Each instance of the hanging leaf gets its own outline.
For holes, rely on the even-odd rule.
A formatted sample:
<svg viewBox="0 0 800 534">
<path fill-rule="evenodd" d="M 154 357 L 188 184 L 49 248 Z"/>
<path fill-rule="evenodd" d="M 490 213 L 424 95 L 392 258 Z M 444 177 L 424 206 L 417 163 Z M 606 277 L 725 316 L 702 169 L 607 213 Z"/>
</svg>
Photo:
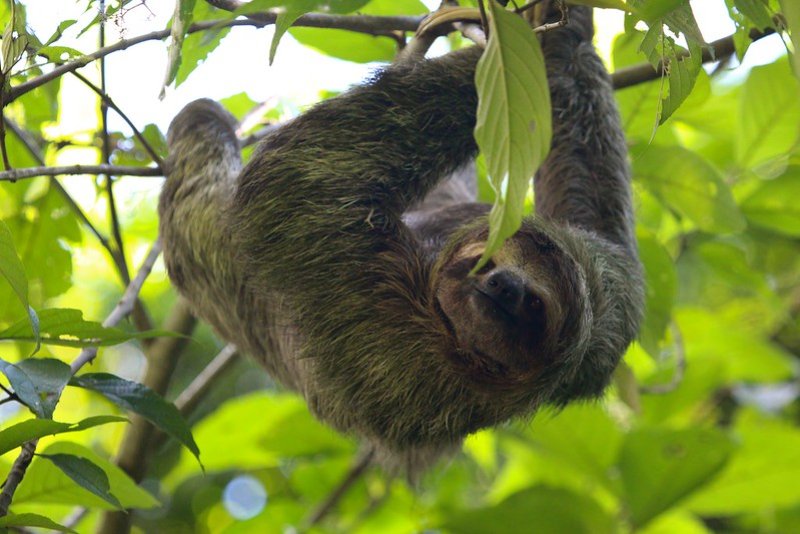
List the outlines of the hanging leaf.
<svg viewBox="0 0 800 534">
<path fill-rule="evenodd" d="M 491 15 L 489 42 L 478 64 L 475 78 L 479 99 L 475 137 L 485 158 L 489 177 L 497 195 L 489 218 L 490 230 L 485 250 L 475 269 L 479 269 L 502 245 L 505 239 L 514 234 L 521 224 L 526 195 L 533 175 L 549 153 L 552 133 L 550 98 L 543 55 L 536 35 L 522 18 L 489 2 Z"/>
<path fill-rule="evenodd" d="M 92 508 L 111 509 L 115 507 L 102 498 L 78 485 L 60 469 L 51 462 L 44 459 L 35 458 L 17 491 L 14 500 L 15 505 L 37 505 L 48 503 L 82 506 Z M 121 504 L 124 508 L 147 509 L 157 507 L 160 503 L 152 495 L 140 487 L 120 468 L 110 461 L 84 446 L 66 441 L 58 441 L 46 447 L 42 452 L 46 454 L 66 454 L 86 459 L 103 470 L 108 479 L 110 487 L 109 491 Z"/>
<path fill-rule="evenodd" d="M 640 528 L 655 517 L 711 480 L 724 466 L 734 449 L 731 440 L 720 431 L 707 429 L 672 430 L 664 428 L 646 428 L 633 431 L 627 436 L 620 452 L 619 466 L 624 492 L 624 498 L 631 515 L 631 520 L 635 528 Z"/>
<path fill-rule="evenodd" d="M 69 454 L 38 454 L 37 456 L 47 459 L 57 466 L 62 472 L 80 486 L 94 494 L 118 509 L 122 509 L 122 505 L 116 497 L 110 493 L 110 486 L 108 478 L 105 472 L 99 467 L 89 460 L 81 457 Z"/>
<path fill-rule="evenodd" d="M 677 146 L 664 147 L 652 145 L 646 148 L 633 160 L 634 177 L 639 180 L 657 197 L 678 213 L 686 217 L 703 230 L 720 233 L 735 233 L 744 229 L 745 222 L 734 200 L 731 192 L 720 176 L 717 170 L 703 158 L 691 151 Z"/>
<path fill-rule="evenodd" d="M 59 400 L 62 391 L 72 374 L 69 366 L 59 360 L 53 359 L 38 359 L 30 358 L 14 364 L 0 360 L 0 369 L 6 375 L 20 400 L 28 406 L 39 417 L 50 419 Z"/>
<path fill-rule="evenodd" d="M 164 81 L 159 98 L 163 99 L 165 95 L 165 90 L 176 78 L 181 61 L 183 44 L 186 33 L 193 20 L 193 14 L 196 0 L 178 0 L 175 5 L 173 17 L 171 22 L 170 43 L 168 50 L 168 60 L 167 69 Z"/>
<path fill-rule="evenodd" d="M 30 326 L 34 343 L 36 344 L 34 354 L 40 347 L 40 329 L 39 320 L 35 312 L 28 302 L 28 282 L 22 262 L 17 254 L 14 246 L 13 237 L 9 229 L 4 222 L 0 220 L 0 273 L 9 283 L 27 312 L 28 316 L 27 322 Z"/>
<path fill-rule="evenodd" d="M 199 450 L 192 436 L 190 428 L 176 407 L 145 386 L 107 373 L 91 373 L 73 377 L 69 385 L 85 388 L 99 393 L 122 408 L 139 414 L 163 431 L 176 439 L 190 450 L 199 461 Z"/>
<path fill-rule="evenodd" d="M 101 425 L 118 422 L 127 422 L 128 420 L 122 417 L 106 415 L 90 417 L 82 420 L 77 423 L 66 423 L 54 421 L 50 419 L 30 419 L 10 426 L 0 430 L 0 456 L 20 446 L 26 442 L 46 436 L 72 432 L 77 432 Z"/>
<path fill-rule="evenodd" d="M 78 534 L 75 530 L 55 522 L 47 517 L 33 513 L 25 513 L 21 514 L 8 514 L 0 518 L 0 527 L 33 527 L 46 529 L 56 531 Z"/>
<path fill-rule="evenodd" d="M 40 339 L 42 344 L 73 347 L 98 346 L 107 346 L 119 344 L 132 339 L 139 339 L 155 337 L 174 336 L 174 333 L 158 330 L 130 333 L 114 328 L 103 327 L 99 322 L 83 320 L 83 314 L 80 310 L 56 308 L 41 310 L 39 316 Z M 0 340 L 31 341 L 35 340 L 27 321 L 19 321 L 0 333 Z"/>
</svg>

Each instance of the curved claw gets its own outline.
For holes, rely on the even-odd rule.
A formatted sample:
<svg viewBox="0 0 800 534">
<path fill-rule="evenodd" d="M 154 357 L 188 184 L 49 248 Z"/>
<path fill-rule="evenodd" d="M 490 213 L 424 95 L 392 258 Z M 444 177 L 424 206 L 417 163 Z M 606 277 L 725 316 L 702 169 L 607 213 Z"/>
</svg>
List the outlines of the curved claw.
<svg viewBox="0 0 800 534">
<path fill-rule="evenodd" d="M 416 33 L 418 37 L 442 25 L 454 22 L 481 22 L 481 17 L 478 9 L 474 8 L 455 6 L 444 6 L 428 15 L 420 24 Z"/>
</svg>

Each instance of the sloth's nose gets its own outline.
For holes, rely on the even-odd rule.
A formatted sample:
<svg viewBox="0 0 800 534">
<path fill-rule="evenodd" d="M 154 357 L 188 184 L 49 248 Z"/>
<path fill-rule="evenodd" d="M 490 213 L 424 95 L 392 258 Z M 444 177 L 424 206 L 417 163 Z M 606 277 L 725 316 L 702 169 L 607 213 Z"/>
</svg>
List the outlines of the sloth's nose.
<svg viewBox="0 0 800 534">
<path fill-rule="evenodd" d="M 521 277 L 509 271 L 501 270 L 490 274 L 487 278 L 485 284 L 485 290 L 486 294 L 507 312 L 513 314 L 517 314 L 522 304 L 525 293 L 525 287 Z"/>
</svg>

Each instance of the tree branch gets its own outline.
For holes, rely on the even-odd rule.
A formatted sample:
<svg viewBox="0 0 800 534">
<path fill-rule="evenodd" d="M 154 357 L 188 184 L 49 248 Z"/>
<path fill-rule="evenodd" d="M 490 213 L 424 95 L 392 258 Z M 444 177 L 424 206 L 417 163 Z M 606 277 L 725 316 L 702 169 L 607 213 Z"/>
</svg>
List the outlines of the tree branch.
<svg viewBox="0 0 800 534">
<path fill-rule="evenodd" d="M 160 243 L 158 239 L 153 245 L 137 276 L 131 282 L 115 308 L 102 323 L 103 326 L 108 327 L 116 325 L 127 315 L 131 312 L 143 284 L 150 272 L 154 263 L 160 252 Z M 0 517 L 7 515 L 13 496 L 27 469 L 31 462 L 39 440 L 33 440 L 24 444 L 5 481 L 0 498 Z M 97 352 L 97 347 L 85 347 L 70 365 L 73 376 L 85 365 L 93 360 Z"/>
<path fill-rule="evenodd" d="M 147 350 L 147 369 L 142 383 L 160 395 L 164 395 L 175 368 L 178 358 L 197 322 L 196 318 L 192 315 L 187 303 L 183 299 L 179 299 L 164 324 L 165 329 L 181 334 L 181 337 L 160 338 Z M 131 425 L 126 428 L 116 462 L 135 482 L 140 483 L 149 465 L 148 456 L 151 440 L 155 430 L 150 422 L 138 415 L 131 415 Z M 97 534 L 121 534 L 130 532 L 132 517 L 130 511 L 110 511 L 104 513 L 97 530 Z"/>
<path fill-rule="evenodd" d="M 300 17 L 293 25 L 301 27 L 311 27 L 347 30 L 375 35 L 388 31 L 414 31 L 423 17 L 419 16 L 378 16 L 356 15 L 351 16 L 310 13 Z M 6 94 L 5 103 L 10 103 L 24 94 L 67 73 L 72 72 L 96 60 L 113 53 L 147 41 L 166 39 L 170 34 L 170 29 L 166 28 L 130 39 L 123 39 L 116 43 L 102 48 L 90 54 L 58 66 L 51 71 L 10 88 Z M 188 30 L 188 34 L 215 29 L 239 26 L 263 27 L 274 24 L 276 17 L 274 13 L 264 15 L 263 20 L 221 20 L 205 21 L 193 24 Z"/>
<path fill-rule="evenodd" d="M 611 76 L 614 89 L 622 89 L 661 78 L 664 71 L 665 66 L 662 62 L 656 69 L 648 62 L 616 70 Z M 719 61 L 731 56 L 735 51 L 734 36 L 729 36 L 712 42 L 708 47 L 703 49 L 702 56 L 703 63 Z M 756 30 L 750 31 L 750 38 L 754 42 L 774 33 L 773 29 L 767 29 L 763 31 Z M 681 52 L 678 57 L 686 57 L 689 52 Z"/>
<path fill-rule="evenodd" d="M 143 285 L 152 270 L 153 266 L 161 251 L 161 243 L 159 238 L 153 244 L 148 254 L 142 264 L 137 274 L 130 283 L 116 306 L 102 324 L 105 327 L 110 327 L 117 324 L 133 310 L 136 301 Z M 97 347 L 85 347 L 71 365 L 72 373 L 75 374 L 85 365 L 95 359 L 98 350 Z"/>
<path fill-rule="evenodd" d="M 163 172 L 160 168 L 154 167 L 119 166 L 113 165 L 99 164 L 97 165 L 80 165 L 49 167 L 48 166 L 38 167 L 19 168 L 6 171 L 0 171 L 0 181 L 16 182 L 17 180 L 31 178 L 39 176 L 78 175 L 88 174 L 90 175 L 111 174 L 127 176 L 156 177 L 163 176 Z"/>
<path fill-rule="evenodd" d="M 352 486 L 364 473 L 371 463 L 373 457 L 375 452 L 373 448 L 369 448 L 362 452 L 348 472 L 343 480 L 333 490 L 329 495 L 313 512 L 309 517 L 307 521 L 307 526 L 312 527 L 319 524 L 335 507 L 346 493 Z"/>
</svg>

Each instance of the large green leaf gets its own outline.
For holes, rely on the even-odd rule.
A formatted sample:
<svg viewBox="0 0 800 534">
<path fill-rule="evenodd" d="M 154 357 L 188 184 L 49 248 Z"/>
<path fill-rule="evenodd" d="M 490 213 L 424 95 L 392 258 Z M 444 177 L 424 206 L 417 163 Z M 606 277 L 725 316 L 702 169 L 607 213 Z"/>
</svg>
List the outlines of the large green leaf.
<svg viewBox="0 0 800 534">
<path fill-rule="evenodd" d="M 116 416 L 94 416 L 82 420 L 76 423 L 66 423 L 54 421 L 50 419 L 30 419 L 7 427 L 0 430 L 0 456 L 28 441 L 41 438 L 45 436 L 71 432 L 79 432 L 97 426 L 117 422 L 127 422 L 127 419 Z"/>
<path fill-rule="evenodd" d="M 23 513 L 21 514 L 8 514 L 0 518 L 0 527 L 33 527 L 62 532 L 78 534 L 75 530 L 60 524 L 42 515 L 31 513 Z"/>
<path fill-rule="evenodd" d="M 668 252 L 652 233 L 641 231 L 637 235 L 640 257 L 644 268 L 646 284 L 645 317 L 639 335 L 640 341 L 645 350 L 653 356 L 657 356 L 659 351 L 659 342 L 664 336 L 665 331 L 670 321 L 677 285 L 677 277 L 673 261 Z"/>
<path fill-rule="evenodd" d="M 750 73 L 741 95 L 741 116 L 738 128 L 737 149 L 738 163 L 743 167 L 753 167 L 785 154 L 796 145 L 800 131 L 800 90 L 787 61 L 780 60 L 774 63 L 754 68 Z"/>
<path fill-rule="evenodd" d="M 49 461 L 35 458 L 28 470 L 14 497 L 15 504 L 40 503 L 54 503 L 83 506 L 92 508 L 113 509 L 113 505 L 86 489 L 80 486 Z M 158 506 L 159 502 L 151 495 L 140 487 L 121 469 L 112 462 L 83 446 L 75 443 L 60 441 L 49 446 L 42 451 L 45 455 L 66 454 L 85 459 L 101 469 L 105 474 L 109 483 L 109 492 L 116 497 L 123 508 L 136 508 L 143 509 Z"/>
<path fill-rule="evenodd" d="M 284 460 L 331 456 L 349 457 L 354 449 L 353 444 L 331 429 L 317 421 L 309 412 L 304 401 L 296 395 L 270 392 L 258 392 L 229 400 L 213 413 L 198 423 L 193 432 L 197 442 L 203 451 L 204 463 L 208 472 L 236 469 L 255 469 L 278 466 Z M 170 483 L 197 472 L 189 456 L 184 455 L 179 465 L 170 475 Z M 248 443 L 249 447 L 239 448 L 234 456 L 229 453 L 236 443 Z"/>
<path fill-rule="evenodd" d="M 727 320 L 715 313 L 705 310 L 684 308 L 677 311 L 675 315 L 682 333 L 689 365 L 697 359 L 714 360 L 719 363 L 718 373 L 722 379 L 729 381 L 744 381 L 775 382 L 792 378 L 793 367 L 791 354 L 769 340 L 764 335 L 743 328 L 734 321 Z"/>
<path fill-rule="evenodd" d="M 187 31 L 192 22 L 196 0 L 177 0 L 171 24 L 170 41 L 168 49 L 168 62 L 164 85 L 166 87 L 175 80 L 180 66 L 182 54 L 182 49 Z M 162 99 L 164 95 L 164 90 L 162 87 Z"/>
<path fill-rule="evenodd" d="M 715 481 L 694 496 L 688 506 L 694 511 L 707 516 L 722 515 L 737 515 L 750 512 L 757 513 L 800 503 L 800 486 L 797 482 L 800 478 L 800 430 L 795 426 L 772 417 L 745 412 L 736 427 L 742 444 L 735 457 Z"/>
<path fill-rule="evenodd" d="M 490 216 L 490 230 L 484 253 L 476 268 L 486 262 L 519 227 L 531 178 L 546 157 L 550 148 L 552 132 L 550 100 L 543 55 L 537 38 L 523 19 L 490 2 L 490 39 L 477 67 L 475 80 L 479 98 L 475 136 L 486 161 L 488 175 L 497 194 Z"/>
<path fill-rule="evenodd" d="M 623 484 L 624 500 L 634 526 L 641 527 L 659 514 L 665 511 L 711 480 L 724 466 L 733 450 L 733 445 L 730 439 L 719 431 L 699 428 L 675 431 L 664 428 L 644 428 L 633 431 L 626 437 L 620 453 L 619 466 Z"/>
<path fill-rule="evenodd" d="M 538 534 L 599 534 L 615 532 L 613 519 L 590 497 L 564 489 L 544 486 L 538 486 L 520 492 L 511 496 L 499 504 L 481 509 L 452 511 L 444 516 L 442 527 L 448 532 L 455 534 L 492 534 L 508 532 L 534 532 Z"/>
<path fill-rule="evenodd" d="M 692 221 L 700 228 L 709 232 L 726 233 L 738 232 L 744 229 L 745 222 L 735 203 L 729 188 L 724 182 L 715 168 L 694 152 L 678 146 L 653 146 L 641 150 L 633 162 L 634 176 L 641 181 L 659 198 L 674 210 Z"/>
<path fill-rule="evenodd" d="M 110 484 L 108 478 L 103 469 L 87 459 L 76 455 L 59 453 L 60 454 L 50 454 L 40 453 L 36 456 L 49 460 L 78 485 L 104 500 L 117 509 L 121 509 L 122 506 L 118 499 L 110 492 Z"/>
<path fill-rule="evenodd" d="M 167 401 L 144 385 L 106 373 L 88 373 L 75 377 L 70 381 L 70 385 L 84 388 L 97 392 L 124 409 L 137 413 L 174 438 L 190 450 L 199 461 L 199 450 L 193 438 L 189 426 L 175 406 Z"/>
<path fill-rule="evenodd" d="M 9 283 L 22 304 L 28 316 L 28 320 L 35 339 L 37 351 L 39 347 L 39 327 L 38 318 L 35 312 L 28 302 L 28 282 L 23 265 L 15 249 L 12 235 L 6 224 L 0 219 L 0 273 Z"/>
<path fill-rule="evenodd" d="M 133 339 L 173 335 L 163 331 L 151 331 L 130 333 L 114 328 L 103 327 L 99 322 L 83 320 L 83 314 L 79 309 L 42 309 L 39 314 L 40 339 L 43 344 L 73 347 L 96 346 L 106 346 L 115 345 Z M 12 325 L 0 333 L 0 340 L 31 341 L 36 340 L 27 321 L 23 320 Z"/>
<path fill-rule="evenodd" d="M 53 412 L 60 398 L 61 392 L 69 380 L 72 374 L 69 365 L 55 359 L 46 359 L 30 358 L 14 364 L 0 360 L 0 369 L 7 377 L 19 399 L 24 403 L 39 417 L 48 419 L 52 418 Z"/>
<path fill-rule="evenodd" d="M 794 50 L 792 54 L 792 62 L 796 78 L 800 78 L 800 4 L 795 0 L 780 0 L 781 10 L 787 25 Z"/>
<path fill-rule="evenodd" d="M 800 167 L 792 166 L 784 174 L 777 178 L 766 182 L 742 202 L 742 209 L 749 220 L 756 224 L 793 237 L 800 237 L 800 194 Z"/>
</svg>

